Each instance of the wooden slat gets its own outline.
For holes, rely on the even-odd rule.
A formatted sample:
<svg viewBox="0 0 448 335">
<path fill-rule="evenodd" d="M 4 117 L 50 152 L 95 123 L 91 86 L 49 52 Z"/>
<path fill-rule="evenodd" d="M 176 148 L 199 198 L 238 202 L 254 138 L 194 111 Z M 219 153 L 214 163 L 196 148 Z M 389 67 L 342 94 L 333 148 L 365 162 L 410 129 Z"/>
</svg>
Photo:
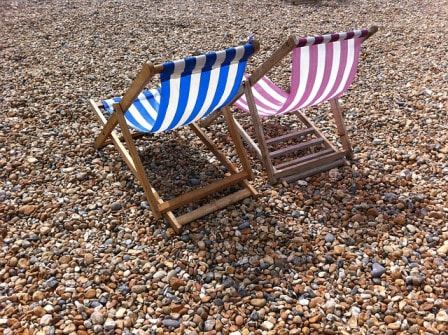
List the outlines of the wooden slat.
<svg viewBox="0 0 448 335">
<path fill-rule="evenodd" d="M 127 150 L 120 140 L 119 136 L 117 135 L 115 131 L 112 131 L 110 135 L 112 139 L 113 144 L 114 144 L 117 150 L 123 158 L 135 176 L 136 172 L 135 165 L 132 158 Z M 99 109 L 96 102 L 90 98 L 89 102 L 93 110 L 99 119 L 102 125 L 104 126 L 107 122 L 107 121 L 104 116 Z"/>
<path fill-rule="evenodd" d="M 238 170 L 227 158 L 219 149 L 214 142 L 213 143 L 201 128 L 195 123 L 191 123 L 189 126 L 195 133 L 203 142 L 215 155 L 222 164 L 233 174 L 238 173 Z M 250 185 L 249 181 L 243 179 L 242 186 L 250 190 L 253 196 L 257 196 L 258 192 Z"/>
<path fill-rule="evenodd" d="M 145 136 L 151 135 L 149 134 L 151 133 L 137 132 L 133 132 L 132 134 L 132 138 L 135 139 Z M 109 140 L 107 140 L 104 142 L 104 146 L 111 144 L 113 144 L 113 141 Z M 119 137 L 120 141 L 122 141 L 124 140 L 123 136 L 121 136 Z"/>
<path fill-rule="evenodd" d="M 279 157 L 296 151 L 303 150 L 310 147 L 322 144 L 325 141 L 321 138 L 315 138 L 317 139 L 313 139 L 306 142 L 301 143 L 277 150 L 270 153 L 270 157 L 273 158 Z"/>
<path fill-rule="evenodd" d="M 102 117 L 102 121 L 104 119 L 103 128 L 98 136 L 95 140 L 94 145 L 95 148 L 98 149 L 104 146 L 105 142 L 118 123 L 118 117 L 116 113 L 113 113 L 109 119 L 110 120 L 106 120 L 103 114 L 98 109 L 99 115 L 103 116 Z M 96 106 L 95 104 L 95 108 L 97 108 Z"/>
<path fill-rule="evenodd" d="M 315 130 L 315 135 L 318 137 L 323 139 L 325 143 L 325 147 L 330 148 L 337 152 L 338 150 L 326 137 L 313 122 L 302 113 L 299 111 L 297 111 L 293 113 L 296 114 L 307 127 L 312 128 Z"/>
<path fill-rule="evenodd" d="M 281 178 L 283 180 L 289 183 L 293 182 L 299 179 L 302 179 L 315 174 L 346 164 L 344 159 L 340 159 L 330 163 L 326 165 L 316 167 L 312 169 L 307 170 L 304 172 L 292 175 L 288 175 L 287 177 Z"/>
<path fill-rule="evenodd" d="M 248 80 L 252 86 L 260 79 L 265 75 L 277 64 L 295 47 L 296 43 L 296 39 L 294 36 L 290 36 L 271 56 L 258 67 L 254 71 Z"/>
<path fill-rule="evenodd" d="M 251 192 L 245 188 L 236 192 L 205 205 L 197 209 L 183 215 L 177 218 L 178 223 L 182 226 L 197 219 L 209 214 L 226 207 L 232 204 L 240 201 L 250 196 Z"/>
<path fill-rule="evenodd" d="M 133 160 L 135 166 L 136 176 L 142 186 L 149 203 L 155 219 L 159 219 L 161 215 L 159 208 L 159 203 L 160 203 L 158 195 L 152 187 L 148 179 L 142 163 L 137 149 L 135 146 L 132 136 L 125 119 L 123 114 L 120 108 L 122 107 L 118 104 L 116 112 L 119 117 L 118 118 L 119 124 L 124 138 L 128 148 L 129 153 Z"/>
<path fill-rule="evenodd" d="M 249 82 L 245 81 L 243 85 L 253 125 L 255 131 L 258 144 L 262 157 L 262 161 L 266 169 L 269 179 L 271 183 L 275 183 L 274 170 L 267 146 L 263 129 L 259 115 L 256 106 Z"/>
<path fill-rule="evenodd" d="M 241 182 L 249 176 L 246 171 L 242 171 L 238 173 L 230 175 L 230 176 L 220 180 L 214 182 L 206 186 L 194 190 L 189 192 L 170 200 L 166 201 L 162 204 L 159 207 L 161 213 L 165 213 L 167 211 L 171 211 L 187 204 L 192 203 L 209 195 L 227 188 L 232 185 L 237 184 Z"/>
<path fill-rule="evenodd" d="M 242 137 L 243 139 L 256 154 L 261 161 L 263 158 L 260 150 L 258 146 L 255 142 L 244 129 L 239 122 L 235 120 L 235 123 L 238 131 Z"/>
<path fill-rule="evenodd" d="M 331 107 L 337 128 L 337 133 L 340 138 L 342 145 L 344 149 L 347 153 L 347 158 L 353 158 L 353 156 L 351 144 L 349 139 L 347 133 L 344 120 L 342 113 L 341 107 L 338 100 L 336 99 L 331 99 L 330 102 Z"/>
<path fill-rule="evenodd" d="M 242 183 L 246 189 L 248 189 L 252 195 L 252 196 L 257 197 L 259 195 L 255 188 L 253 187 L 247 179 L 244 179 Z"/>
<path fill-rule="evenodd" d="M 285 141 L 295 138 L 299 137 L 303 137 L 312 133 L 315 131 L 314 128 L 306 128 L 280 136 L 266 140 L 266 144 L 270 145 Z"/>
<path fill-rule="evenodd" d="M 286 162 L 277 165 L 274 167 L 278 170 L 280 170 L 293 165 L 297 165 L 316 158 L 319 157 L 324 156 L 326 155 L 335 152 L 331 149 L 324 149 L 326 150 L 322 150 L 315 153 L 309 154 L 305 156 L 300 157 L 296 159 L 290 160 Z"/>
<path fill-rule="evenodd" d="M 159 203 L 163 202 L 157 192 L 152 187 L 147 179 L 143 166 L 138 155 L 138 153 L 133 143 L 132 137 L 123 116 L 121 115 L 123 124 L 121 125 L 123 136 L 128 143 L 129 151 L 123 144 L 115 131 L 111 131 L 110 135 L 113 143 L 119 153 L 130 169 L 139 181 L 143 188 L 146 195 L 155 219 L 160 218 L 160 213 L 158 207 Z M 104 116 L 99 109 L 97 103 L 91 99 L 89 101 L 92 108 L 103 125 L 107 122 Z M 134 150 L 134 156 L 132 153 Z"/>
<path fill-rule="evenodd" d="M 324 156 L 315 158 L 299 164 L 285 168 L 277 170 L 276 176 L 281 178 L 290 175 L 310 171 L 317 168 L 331 163 L 335 161 L 340 160 L 344 156 L 344 152 L 337 152 Z"/>
<path fill-rule="evenodd" d="M 182 226 L 172 212 L 169 211 L 169 212 L 164 213 L 163 216 L 165 218 L 176 233 L 176 234 L 180 234 L 182 227 Z"/>
<path fill-rule="evenodd" d="M 369 34 L 364 38 L 363 42 L 364 42 L 374 34 L 378 31 L 378 27 L 377 26 L 373 26 L 368 29 L 369 30 Z"/>
<path fill-rule="evenodd" d="M 249 177 L 248 179 L 252 180 L 254 177 L 251 166 L 248 159 L 247 154 L 245 150 L 243 145 L 242 140 L 237 130 L 234 118 L 233 117 L 228 106 L 223 107 L 223 114 L 225 118 L 229 132 L 233 142 L 234 142 L 235 148 L 243 169 L 247 173 Z"/>
</svg>

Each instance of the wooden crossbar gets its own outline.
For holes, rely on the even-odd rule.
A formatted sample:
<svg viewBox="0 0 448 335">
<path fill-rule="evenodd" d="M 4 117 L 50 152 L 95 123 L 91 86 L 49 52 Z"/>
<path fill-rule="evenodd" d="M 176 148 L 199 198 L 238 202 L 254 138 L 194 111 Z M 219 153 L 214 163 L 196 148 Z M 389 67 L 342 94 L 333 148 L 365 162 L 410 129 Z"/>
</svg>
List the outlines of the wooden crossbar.
<svg viewBox="0 0 448 335">
<path fill-rule="evenodd" d="M 282 177 L 294 174 L 300 172 L 306 173 L 307 172 L 311 172 L 312 170 L 336 161 L 341 159 L 345 156 L 343 152 L 338 152 L 324 156 L 317 157 L 313 159 L 308 160 L 300 164 L 277 170 L 276 172 L 276 176 L 281 178 Z M 341 163 L 337 164 L 340 165 Z"/>
<path fill-rule="evenodd" d="M 275 168 L 278 170 L 283 169 L 290 166 L 300 164 L 312 159 L 327 155 L 333 152 L 335 152 L 331 149 L 326 149 L 301 157 L 276 165 Z"/>
<path fill-rule="evenodd" d="M 240 201 L 250 196 L 251 196 L 251 191 L 245 188 L 238 191 L 227 196 L 214 201 L 197 209 L 178 217 L 177 220 L 181 226 L 202 217 L 206 215 L 214 212 L 220 209 L 227 207 L 232 204 Z"/>
<path fill-rule="evenodd" d="M 303 137 L 313 133 L 314 132 L 315 132 L 314 128 L 305 128 L 307 129 L 302 129 L 298 131 L 292 132 L 284 135 L 269 139 L 265 140 L 268 145 L 276 144 L 282 142 L 299 137 Z"/>
<path fill-rule="evenodd" d="M 209 195 L 227 188 L 232 185 L 237 184 L 248 178 L 248 174 L 244 170 L 238 173 L 212 183 L 206 186 L 194 190 L 177 197 L 171 200 L 165 201 L 159 206 L 161 213 L 174 210 L 187 204 L 192 203 Z"/>
<path fill-rule="evenodd" d="M 328 171 L 328 170 L 345 164 L 344 158 L 339 160 L 333 161 L 329 163 L 324 165 L 320 165 L 314 168 L 309 169 L 299 173 L 290 175 L 285 176 L 280 179 L 283 180 L 289 183 L 292 182 L 296 181 L 296 180 L 305 178 L 321 172 Z"/>
<path fill-rule="evenodd" d="M 271 158 L 276 158 L 294 152 L 306 149 L 310 147 L 319 145 L 323 143 L 325 141 L 321 138 L 315 138 L 317 139 L 312 139 L 306 142 L 301 143 L 294 145 L 288 146 L 290 147 L 280 149 L 269 153 Z"/>
</svg>

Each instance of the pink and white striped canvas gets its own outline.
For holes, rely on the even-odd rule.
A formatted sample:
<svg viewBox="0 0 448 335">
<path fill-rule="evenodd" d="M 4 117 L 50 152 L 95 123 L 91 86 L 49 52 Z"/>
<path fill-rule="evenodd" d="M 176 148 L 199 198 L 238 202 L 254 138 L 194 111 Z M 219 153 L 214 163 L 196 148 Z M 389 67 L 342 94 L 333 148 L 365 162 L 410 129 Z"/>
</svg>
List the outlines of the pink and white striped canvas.
<svg viewBox="0 0 448 335">
<path fill-rule="evenodd" d="M 297 45 L 292 52 L 292 69 L 290 93 L 286 93 L 265 76 L 252 86 L 252 90 L 258 114 L 262 117 L 267 117 L 291 112 L 306 107 L 312 106 L 331 99 L 339 97 L 349 86 L 355 77 L 361 45 L 363 38 L 368 35 L 368 30 L 358 30 L 346 33 L 325 35 L 299 39 Z M 246 98 L 243 94 L 233 105 L 245 111 L 250 112 Z"/>
</svg>

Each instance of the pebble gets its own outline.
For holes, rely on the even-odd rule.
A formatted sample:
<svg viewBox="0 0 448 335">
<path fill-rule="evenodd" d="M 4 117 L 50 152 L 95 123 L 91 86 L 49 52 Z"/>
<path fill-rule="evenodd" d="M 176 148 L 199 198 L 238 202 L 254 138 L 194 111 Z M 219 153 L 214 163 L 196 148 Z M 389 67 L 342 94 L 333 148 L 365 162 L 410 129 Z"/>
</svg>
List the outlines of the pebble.
<svg viewBox="0 0 448 335">
<path fill-rule="evenodd" d="M 116 325 L 116 322 L 115 321 L 111 319 L 107 319 L 106 322 L 105 322 L 103 327 L 105 331 L 110 331 L 114 329 L 115 329 Z"/>
<path fill-rule="evenodd" d="M 310 300 L 305 298 L 299 298 L 298 302 L 299 302 L 300 305 L 304 306 L 308 306 L 310 302 Z"/>
<path fill-rule="evenodd" d="M 90 317 L 91 322 L 95 325 L 101 325 L 103 324 L 105 320 L 104 319 L 104 315 L 101 313 L 96 311 L 92 313 Z"/>
<path fill-rule="evenodd" d="M 132 285 L 131 291 L 134 293 L 138 293 L 136 294 L 140 293 L 148 291 L 147 290 L 147 289 L 146 285 L 135 285 L 133 287 Z"/>
<path fill-rule="evenodd" d="M 266 299 L 262 298 L 254 298 L 253 300 L 252 298 L 250 302 L 252 306 L 257 307 L 264 307 L 266 303 Z"/>
<path fill-rule="evenodd" d="M 76 327 L 75 324 L 71 323 L 66 326 L 65 326 L 63 330 L 63 334 L 70 334 L 76 331 Z"/>
<path fill-rule="evenodd" d="M 239 316 L 236 316 L 235 320 L 235 324 L 238 326 L 242 326 L 244 323 L 244 318 L 242 316 L 238 315 Z"/>
<path fill-rule="evenodd" d="M 206 320 L 204 324 L 204 330 L 206 331 L 210 331 L 214 329 L 215 327 L 216 321 L 212 319 L 208 320 Z"/>
<path fill-rule="evenodd" d="M 373 263 L 372 266 L 372 272 L 371 270 L 372 277 L 377 278 L 381 277 L 386 271 L 386 269 L 381 265 L 377 263 Z"/>
<path fill-rule="evenodd" d="M 52 320 L 53 318 L 51 314 L 46 314 L 42 316 L 39 323 L 42 326 L 48 326 Z"/>
<path fill-rule="evenodd" d="M 334 235 L 330 233 L 328 233 L 327 235 L 326 233 L 325 240 L 328 243 L 332 243 L 335 239 Z"/>
<path fill-rule="evenodd" d="M 163 320 L 163 325 L 166 327 L 176 329 L 174 328 L 179 328 L 181 323 L 179 320 L 168 319 L 164 319 L 166 320 Z"/>
<path fill-rule="evenodd" d="M 445 244 L 438 248 L 437 250 L 437 254 L 443 257 L 446 257 L 444 256 L 448 255 L 448 243 L 445 243 Z"/>
<path fill-rule="evenodd" d="M 117 311 L 115 315 L 116 318 L 119 319 L 123 319 L 126 314 L 127 311 L 126 308 L 120 307 Z"/>
<path fill-rule="evenodd" d="M 274 324 L 272 322 L 265 320 L 267 321 L 265 321 L 261 324 L 261 328 L 268 331 L 272 330 L 274 328 Z"/>
<path fill-rule="evenodd" d="M 44 299 L 44 295 L 43 292 L 38 290 L 39 291 L 35 291 L 32 296 L 32 300 L 36 302 L 37 302 Z"/>
<path fill-rule="evenodd" d="M 94 260 L 94 255 L 90 253 L 86 253 L 84 256 L 84 260 L 87 265 L 89 265 L 93 264 Z"/>
<path fill-rule="evenodd" d="M 122 206 L 120 202 L 113 202 L 110 206 L 110 207 L 112 211 L 117 211 L 123 208 L 122 207 Z"/>
<path fill-rule="evenodd" d="M 244 222 L 238 226 L 238 227 L 239 230 L 243 230 L 249 228 L 250 228 L 251 224 L 250 226 L 250 222 L 246 222 L 248 221 Z"/>
</svg>

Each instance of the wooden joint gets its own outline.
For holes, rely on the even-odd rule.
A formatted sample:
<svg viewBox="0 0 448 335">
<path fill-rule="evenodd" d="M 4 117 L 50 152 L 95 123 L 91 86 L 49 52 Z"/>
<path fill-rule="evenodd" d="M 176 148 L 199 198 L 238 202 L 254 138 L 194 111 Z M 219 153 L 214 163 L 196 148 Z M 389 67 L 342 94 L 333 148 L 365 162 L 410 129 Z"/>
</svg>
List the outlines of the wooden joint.
<svg viewBox="0 0 448 335">
<path fill-rule="evenodd" d="M 260 49 L 260 43 L 257 39 L 253 39 L 250 43 L 253 45 L 254 49 L 254 50 L 253 54 L 257 53 Z"/>
</svg>

